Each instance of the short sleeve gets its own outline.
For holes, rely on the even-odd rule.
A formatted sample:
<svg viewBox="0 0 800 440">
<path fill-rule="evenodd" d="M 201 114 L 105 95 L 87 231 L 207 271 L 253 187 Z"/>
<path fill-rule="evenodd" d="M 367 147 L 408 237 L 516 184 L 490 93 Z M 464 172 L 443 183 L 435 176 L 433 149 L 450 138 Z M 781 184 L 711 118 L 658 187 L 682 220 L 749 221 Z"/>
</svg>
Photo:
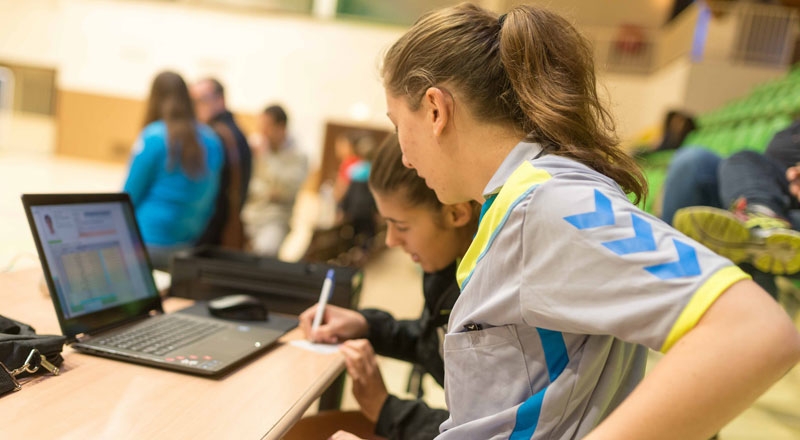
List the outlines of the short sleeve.
<svg viewBox="0 0 800 440">
<path fill-rule="evenodd" d="M 731 284 L 749 277 L 736 266 L 652 216 L 633 206 L 616 184 L 601 175 L 575 172 L 556 175 L 532 191 L 528 199 L 515 208 L 524 210 L 522 255 L 524 272 L 519 296 L 523 319 L 552 330 L 588 334 L 607 334 L 665 352 L 696 323 L 711 305 Z"/>
</svg>

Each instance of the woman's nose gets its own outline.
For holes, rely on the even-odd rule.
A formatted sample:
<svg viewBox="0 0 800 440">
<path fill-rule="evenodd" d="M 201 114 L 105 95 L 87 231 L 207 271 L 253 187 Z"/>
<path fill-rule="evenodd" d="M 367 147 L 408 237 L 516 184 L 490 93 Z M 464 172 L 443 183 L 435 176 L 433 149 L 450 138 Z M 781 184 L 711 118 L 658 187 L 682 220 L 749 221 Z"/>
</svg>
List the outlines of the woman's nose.
<svg viewBox="0 0 800 440">
<path fill-rule="evenodd" d="M 386 232 L 385 243 L 387 247 L 397 247 L 400 243 L 400 239 L 393 227 L 389 226 Z"/>
</svg>

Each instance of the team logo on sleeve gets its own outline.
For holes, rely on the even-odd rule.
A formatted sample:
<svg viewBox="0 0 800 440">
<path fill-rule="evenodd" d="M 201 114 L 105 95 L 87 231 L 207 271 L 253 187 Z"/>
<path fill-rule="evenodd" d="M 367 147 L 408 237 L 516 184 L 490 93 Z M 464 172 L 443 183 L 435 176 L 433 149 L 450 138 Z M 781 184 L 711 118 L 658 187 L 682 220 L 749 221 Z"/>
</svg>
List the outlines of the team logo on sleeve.
<svg viewBox="0 0 800 440">
<path fill-rule="evenodd" d="M 701 275 L 701 270 L 694 247 L 673 237 L 672 241 L 677 255 L 676 260 L 661 264 L 643 267 L 646 271 L 663 280 Z M 658 250 L 651 223 L 643 217 L 631 212 L 631 228 L 633 233 L 632 237 L 617 240 L 602 242 L 601 244 L 612 252 L 619 256 L 642 252 L 653 252 Z M 588 212 L 567 216 L 565 220 L 579 230 L 616 225 L 615 214 L 611 200 L 595 188 L 594 192 L 595 210 Z M 628 226 L 618 226 L 623 229 Z"/>
</svg>

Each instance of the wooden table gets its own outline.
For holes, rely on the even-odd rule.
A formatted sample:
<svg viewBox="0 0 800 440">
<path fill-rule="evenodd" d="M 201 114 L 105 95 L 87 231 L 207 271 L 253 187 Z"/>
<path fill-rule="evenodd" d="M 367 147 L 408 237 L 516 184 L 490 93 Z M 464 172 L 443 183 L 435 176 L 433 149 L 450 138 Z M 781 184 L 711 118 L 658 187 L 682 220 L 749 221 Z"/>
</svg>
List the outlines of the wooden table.
<svg viewBox="0 0 800 440">
<path fill-rule="evenodd" d="M 0 438 L 7 440 L 44 438 L 65 439 L 150 439 L 159 438 L 182 439 L 279 439 L 299 418 L 345 368 L 341 354 L 318 354 L 292 346 L 287 341 L 302 338 L 298 328 L 282 337 L 274 348 L 220 379 L 210 379 L 82 354 L 65 347 L 61 376 L 38 375 L 24 383 L 20 391 L 0 397 Z M 0 314 L 30 324 L 41 334 L 59 334 L 60 330 L 40 269 L 0 274 Z M 189 300 L 170 298 L 163 303 L 167 312 L 192 304 Z"/>
</svg>

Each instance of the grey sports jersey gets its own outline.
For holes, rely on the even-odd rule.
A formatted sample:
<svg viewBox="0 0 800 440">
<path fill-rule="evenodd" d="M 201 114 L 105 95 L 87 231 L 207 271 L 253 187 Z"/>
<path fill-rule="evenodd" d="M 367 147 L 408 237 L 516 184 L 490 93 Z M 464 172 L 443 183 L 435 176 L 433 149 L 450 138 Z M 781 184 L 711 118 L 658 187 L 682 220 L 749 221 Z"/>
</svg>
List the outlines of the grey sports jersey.
<svg viewBox="0 0 800 440">
<path fill-rule="evenodd" d="M 485 189 L 488 198 L 476 238 L 459 267 L 458 277 L 463 290 L 452 312 L 444 343 L 446 400 L 451 417 L 441 425 L 441 439 L 567 439 L 584 437 L 624 399 L 643 377 L 647 348 L 665 351 L 695 325 L 705 311 L 731 284 L 749 277 L 729 261 L 717 255 L 632 205 L 614 181 L 572 160 L 550 155 L 533 160 L 541 149 L 537 144 L 521 143 L 509 155 Z"/>
</svg>

